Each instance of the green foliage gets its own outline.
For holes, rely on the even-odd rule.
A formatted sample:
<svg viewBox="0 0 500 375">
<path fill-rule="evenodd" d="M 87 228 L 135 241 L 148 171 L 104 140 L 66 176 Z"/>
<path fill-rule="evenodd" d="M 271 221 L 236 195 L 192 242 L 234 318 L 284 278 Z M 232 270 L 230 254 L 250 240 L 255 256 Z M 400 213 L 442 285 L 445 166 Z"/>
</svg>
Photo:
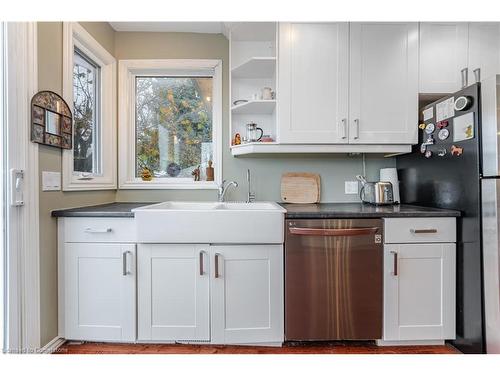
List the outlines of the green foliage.
<svg viewBox="0 0 500 375">
<path fill-rule="evenodd" d="M 136 82 L 136 164 L 137 175 L 144 168 L 148 168 L 156 175 L 164 174 L 166 170 L 161 170 L 161 157 L 168 159 L 165 165 L 175 162 L 183 169 L 199 165 L 201 161 L 201 143 L 212 141 L 212 117 L 211 102 L 207 100 L 207 96 L 211 96 L 211 78 L 159 77 L 137 77 Z M 167 155 L 160 155 L 160 141 L 166 142 Z"/>
</svg>

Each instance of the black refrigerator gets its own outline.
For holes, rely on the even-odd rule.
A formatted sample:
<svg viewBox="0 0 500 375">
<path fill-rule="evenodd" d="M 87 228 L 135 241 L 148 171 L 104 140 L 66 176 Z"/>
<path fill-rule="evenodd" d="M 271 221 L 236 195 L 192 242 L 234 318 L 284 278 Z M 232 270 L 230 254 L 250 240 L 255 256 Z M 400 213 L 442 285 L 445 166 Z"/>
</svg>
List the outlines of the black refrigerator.
<svg viewBox="0 0 500 375">
<path fill-rule="evenodd" d="M 451 343 L 464 353 L 500 353 L 499 262 L 498 227 L 500 212 L 499 158 L 500 132 L 498 117 L 500 113 L 500 76 L 495 76 L 446 96 L 420 109 L 419 144 L 414 146 L 411 154 L 401 155 L 396 158 L 400 182 L 401 201 L 405 203 L 459 210 L 463 216 L 457 220 L 457 252 L 456 339 Z"/>
</svg>

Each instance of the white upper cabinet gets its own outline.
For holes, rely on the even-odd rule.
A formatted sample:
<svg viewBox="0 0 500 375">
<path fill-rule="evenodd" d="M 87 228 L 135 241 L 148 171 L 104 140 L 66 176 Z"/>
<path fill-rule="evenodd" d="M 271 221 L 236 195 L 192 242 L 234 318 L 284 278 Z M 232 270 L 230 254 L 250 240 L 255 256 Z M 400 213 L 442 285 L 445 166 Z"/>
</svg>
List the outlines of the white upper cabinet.
<svg viewBox="0 0 500 375">
<path fill-rule="evenodd" d="M 468 24 L 463 22 L 452 23 L 444 22 L 425 22 L 420 24 L 420 47 L 419 70 L 420 79 L 419 90 L 420 93 L 452 93 L 467 85 L 467 81 L 473 83 L 471 73 L 468 69 Z"/>
<path fill-rule="evenodd" d="M 347 121 L 348 111 L 348 71 L 349 67 L 348 44 L 349 23 L 280 23 L 279 30 L 279 114 L 279 143 L 348 143 Z"/>
<path fill-rule="evenodd" d="M 469 76 L 468 84 L 473 84 L 500 72 L 500 23 L 496 22 L 484 23 L 469 23 L 469 56 L 468 60 Z"/>
<path fill-rule="evenodd" d="M 210 341 L 210 328 L 209 319 L 210 313 L 209 290 L 209 265 L 208 246 L 185 244 L 139 244 L 138 253 L 138 340 L 169 341 L 195 340 Z"/>
<path fill-rule="evenodd" d="M 365 23 L 350 23 L 350 64 L 349 143 L 364 144 L 411 144 L 417 142 L 418 101 L 418 23 Z"/>
</svg>

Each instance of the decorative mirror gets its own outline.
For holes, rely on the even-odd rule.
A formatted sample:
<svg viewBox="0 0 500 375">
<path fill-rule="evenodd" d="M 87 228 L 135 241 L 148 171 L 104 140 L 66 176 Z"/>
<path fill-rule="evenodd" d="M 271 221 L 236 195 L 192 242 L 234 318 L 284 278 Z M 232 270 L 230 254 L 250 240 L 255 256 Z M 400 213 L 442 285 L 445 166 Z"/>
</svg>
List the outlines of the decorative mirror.
<svg viewBox="0 0 500 375">
<path fill-rule="evenodd" d="M 32 109 L 31 124 L 31 141 L 34 142 L 65 149 L 72 149 L 72 125 L 73 121 L 71 112 L 69 107 L 62 97 L 55 93 L 50 91 L 40 91 L 32 98 L 31 105 Z"/>
</svg>

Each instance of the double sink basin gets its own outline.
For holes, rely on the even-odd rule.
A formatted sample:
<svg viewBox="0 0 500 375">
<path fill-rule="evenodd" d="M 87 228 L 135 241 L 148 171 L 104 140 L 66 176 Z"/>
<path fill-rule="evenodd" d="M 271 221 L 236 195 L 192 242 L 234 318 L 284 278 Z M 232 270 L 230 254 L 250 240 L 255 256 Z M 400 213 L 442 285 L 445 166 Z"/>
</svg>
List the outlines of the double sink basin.
<svg viewBox="0 0 500 375">
<path fill-rule="evenodd" d="M 138 243 L 229 243 L 262 244 L 283 243 L 284 235 L 284 215 L 287 210 L 273 202 L 256 202 L 252 203 L 230 202 L 187 202 L 169 201 L 133 209 L 136 223 Z"/>
</svg>

